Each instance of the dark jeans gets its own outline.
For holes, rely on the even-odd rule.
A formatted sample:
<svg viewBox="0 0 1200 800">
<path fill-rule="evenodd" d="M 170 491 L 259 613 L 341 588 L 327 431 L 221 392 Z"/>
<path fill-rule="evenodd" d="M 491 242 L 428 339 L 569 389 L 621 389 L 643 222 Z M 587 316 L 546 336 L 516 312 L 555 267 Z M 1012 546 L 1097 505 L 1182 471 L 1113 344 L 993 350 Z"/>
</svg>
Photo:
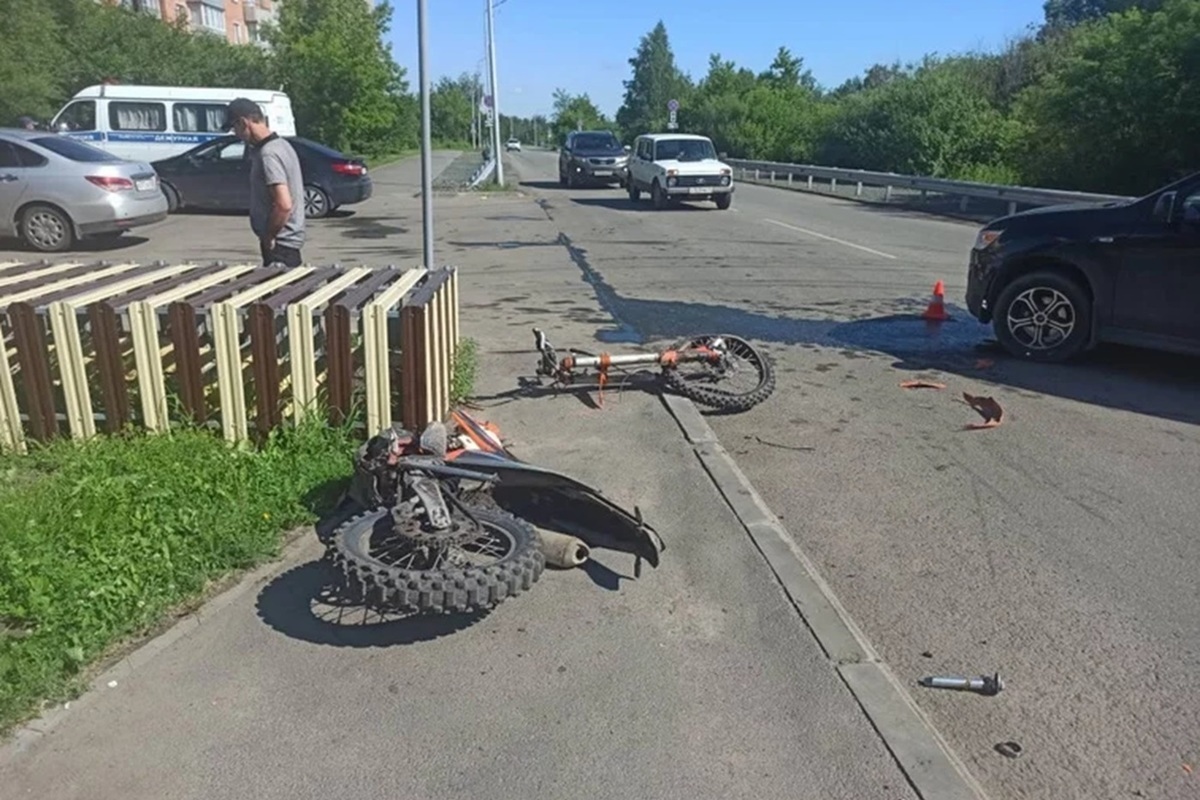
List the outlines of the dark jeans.
<svg viewBox="0 0 1200 800">
<path fill-rule="evenodd" d="M 286 267 L 291 268 L 299 267 L 302 263 L 302 255 L 299 249 L 277 244 L 270 250 L 265 243 L 259 244 L 264 268 L 277 264 L 281 264 Z"/>
</svg>

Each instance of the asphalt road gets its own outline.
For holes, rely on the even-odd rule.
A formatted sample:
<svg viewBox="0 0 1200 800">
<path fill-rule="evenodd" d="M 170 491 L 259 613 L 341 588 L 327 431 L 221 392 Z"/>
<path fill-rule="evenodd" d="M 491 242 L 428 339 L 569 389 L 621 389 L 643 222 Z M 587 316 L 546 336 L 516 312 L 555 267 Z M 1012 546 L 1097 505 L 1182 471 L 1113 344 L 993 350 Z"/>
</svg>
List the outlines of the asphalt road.
<svg viewBox="0 0 1200 800">
<path fill-rule="evenodd" d="M 637 504 L 668 544 L 660 565 L 635 577 L 631 556 L 598 547 L 587 569 L 547 572 L 533 590 L 480 618 L 382 619 L 340 606 L 333 574 L 321 564 L 315 536 L 274 575 L 266 575 L 156 656 L 85 697 L 10 763 L 0 756 L 0 796 L 100 800 L 232 800 L 351 795 L 429 800 L 433 798 L 811 798 L 815 800 L 910 800 L 917 797 L 847 687 L 841 682 L 657 396 L 613 391 L 603 412 L 567 396 L 519 396 L 513 391 L 536 363 L 530 327 L 540 324 L 562 345 L 585 340 L 608 319 L 558 239 L 558 229 L 528 196 L 438 196 L 435 205 L 440 260 L 459 264 L 463 332 L 480 342 L 479 416 L 497 423 L 519 456 L 584 479 L 627 508 Z M 414 163 L 379 171 L 377 196 L 341 219 L 313 223 L 311 259 L 412 264 L 421 239 Z M 127 251 L 138 259 L 254 255 L 238 240 L 245 220 L 199 216 L 175 218 Z"/>
<path fill-rule="evenodd" d="M 563 189 L 557 185 L 554 153 L 528 152 L 512 158 L 525 187 L 539 198 L 614 322 L 596 327 L 596 340 L 614 343 L 671 339 L 698 332 L 726 331 L 752 338 L 773 353 L 781 380 L 775 398 L 749 413 L 709 421 L 888 664 L 913 682 L 927 673 L 1001 673 L 1008 687 L 994 699 L 913 687 L 914 697 L 994 798 L 1185 797 L 1197 791 L 1190 767 L 1200 759 L 1200 697 L 1193 689 L 1200 666 L 1200 619 L 1197 459 L 1200 454 L 1200 362 L 1190 359 L 1108 347 L 1079 364 L 1054 367 L 1013 362 L 987 345 L 991 331 L 969 319 L 960 304 L 975 225 L 764 187 L 741 185 L 728 212 L 703 203 L 657 212 L 645 201 L 635 207 L 619 188 Z M 1004 425 L 990 431 L 962 431 L 977 415 L 960 399 L 963 391 L 993 396 L 1005 407 Z M 944 279 L 953 321 L 931 327 L 916 319 L 937 279 Z M 920 376 L 943 382 L 946 391 L 900 389 L 900 381 Z M 1022 745 L 1017 759 L 1004 757 L 993 748 L 1006 740 Z"/>
<path fill-rule="evenodd" d="M 983 346 L 990 335 L 959 307 L 975 225 L 764 187 L 741 186 L 726 213 L 704 204 L 656 213 L 645 201 L 636 208 L 615 188 L 564 190 L 555 181 L 553 154 L 527 151 L 510 159 L 528 195 L 437 199 L 439 261 L 452 261 L 489 281 L 463 280 L 463 308 L 502 310 L 489 334 L 498 350 L 529 348 L 529 326 L 540 323 L 563 345 L 628 347 L 696 332 L 729 331 L 768 347 L 779 371 L 779 388 L 772 400 L 747 414 L 708 420 L 893 671 L 909 680 L 936 673 L 1002 673 L 1008 688 L 994 699 L 912 688 L 915 699 L 995 800 L 1011 798 L 1188 797 L 1196 791 L 1189 767 L 1200 759 L 1200 703 L 1193 684 L 1200 671 L 1200 592 L 1196 590 L 1200 373 L 1198 361 L 1110 347 L 1079 364 L 1054 368 L 1016 363 Z M 310 261 L 415 263 L 420 257 L 420 221 L 410 164 L 377 174 L 381 190 L 373 201 L 311 226 Z M 73 253 L 72 258 L 257 258 L 254 240 L 241 216 L 182 215 L 130 235 L 109 251 Z M 794 659 L 796 674 L 772 666 L 767 678 L 739 669 L 725 650 L 694 675 L 746 681 L 757 689 L 753 709 L 767 709 L 765 698 L 816 669 L 811 653 L 788 633 L 781 648 L 757 633 L 734 642 L 772 665 Z M 885 765 L 836 706 L 826 706 L 818 723 L 837 731 L 824 755 L 840 774 L 861 758 L 867 777 L 848 777 L 843 796 L 884 795 Z M 724 717 L 675 719 L 668 730 L 654 726 L 668 705 L 634 716 L 642 738 L 735 719 L 761 743 L 804 731 L 805 695 L 787 695 L 788 713 L 757 727 L 723 695 Z M 685 586 L 719 575 L 723 550 L 668 585 L 684 607 L 709 608 L 717 595 L 744 602 L 777 602 L 758 588 L 733 596 L 762 564 L 741 560 L 702 605 L 687 599 Z M 671 516 L 685 511 L 669 499 L 677 481 L 644 487 L 617 465 L 594 476 Z M 798 740 L 796 772 L 759 771 L 753 786 L 761 793 L 811 780 L 818 797 L 833 778 L 801 762 L 817 750 Z M 963 432 L 975 413 L 960 401 L 962 391 L 995 396 L 1007 413 L 999 429 Z M 953 321 L 933 328 L 913 319 L 937 279 L 945 280 Z M 487 730 L 523 735 L 544 707 L 512 717 L 489 711 Z M 403 675 L 441 663 L 431 655 L 379 662 Z M 320 755 L 287 738 L 271 758 L 317 761 Z M 614 675 L 621 668 L 580 647 L 575 664 Z M 299 652 L 273 644 L 254 663 L 289 665 Z M 389 718 L 435 720 L 435 706 L 409 703 Z M 948 385 L 944 392 L 900 389 L 900 380 L 930 377 Z M 496 772 L 528 788 L 520 771 L 501 766 L 520 757 L 506 744 Z M 774 631 L 786 614 L 721 627 L 721 637 L 747 624 Z M 354 695 L 338 692 L 309 710 L 332 715 Z M 706 633 L 675 655 L 699 659 L 714 645 Z M 236 740 L 246 746 L 268 735 L 256 722 L 242 725 Z M 356 660 L 343 679 L 367 684 L 373 665 Z M 293 686 L 318 698 L 330 689 L 300 674 Z M 650 594 L 636 608 L 660 612 L 649 625 L 664 626 L 660 597 Z M 431 793 L 456 786 L 447 771 L 429 778 Z M 1020 756 L 1009 760 L 993 748 L 1006 740 L 1021 744 Z M 560 407 L 522 423 L 532 430 L 564 413 Z M 743 752 L 725 778 L 753 772 Z M 680 750 L 629 774 L 649 776 Z M 606 694 L 590 693 L 585 709 L 603 708 Z M 235 773 L 252 777 L 261 766 L 246 760 Z M 712 620 L 695 619 L 690 629 L 703 633 Z M 482 787 L 489 776 L 472 773 L 467 783 Z M 655 458 L 661 470 L 674 470 L 670 457 Z M 346 733 L 352 716 L 331 717 Z M 569 424 L 586 425 L 579 406 Z M 251 698 L 270 700 L 265 683 Z M 341 660 L 319 662 L 332 675 Z M 284 713 L 267 701 L 257 712 Z M 828 684 L 812 695 L 828 702 Z M 704 533 L 705 548 L 722 538 Z"/>
</svg>

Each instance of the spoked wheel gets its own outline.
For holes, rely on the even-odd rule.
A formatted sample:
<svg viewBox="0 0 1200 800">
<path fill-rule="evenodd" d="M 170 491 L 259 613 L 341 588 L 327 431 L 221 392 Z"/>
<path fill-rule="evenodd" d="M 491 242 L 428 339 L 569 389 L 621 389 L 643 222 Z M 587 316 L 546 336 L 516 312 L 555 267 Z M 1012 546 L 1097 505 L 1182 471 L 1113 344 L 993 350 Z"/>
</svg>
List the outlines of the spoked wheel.
<svg viewBox="0 0 1200 800">
<path fill-rule="evenodd" d="M 704 349 L 721 351 L 722 357 L 719 361 L 687 362 L 680 361 L 676 366 L 664 370 L 665 381 L 676 392 L 698 403 L 726 412 L 738 412 L 748 410 L 772 396 L 776 382 L 772 367 L 767 357 L 744 339 L 726 334 L 699 336 L 677 343 L 672 349 L 681 354 L 689 350 Z"/>
<path fill-rule="evenodd" d="M 411 520 L 397 521 L 389 508 L 379 507 L 349 520 L 334 532 L 332 543 L 334 563 L 343 574 L 349 588 L 371 605 L 393 611 L 422 612 L 466 612 L 494 607 L 507 598 L 530 589 L 544 571 L 545 560 L 535 531 L 529 524 L 498 509 L 473 507 L 469 508 L 478 525 L 456 508 L 452 510 L 453 528 L 447 532 L 427 531 Z"/>
</svg>

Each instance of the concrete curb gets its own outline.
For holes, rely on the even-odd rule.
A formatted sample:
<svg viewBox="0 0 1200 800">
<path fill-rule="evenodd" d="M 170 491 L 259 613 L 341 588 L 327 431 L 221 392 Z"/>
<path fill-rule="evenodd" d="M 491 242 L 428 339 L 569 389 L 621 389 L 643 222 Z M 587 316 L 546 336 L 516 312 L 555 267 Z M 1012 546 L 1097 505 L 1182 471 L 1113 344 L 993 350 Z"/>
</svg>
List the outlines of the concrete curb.
<svg viewBox="0 0 1200 800">
<path fill-rule="evenodd" d="M 0 744 L 0 766 L 6 766 L 22 753 L 41 740 L 73 713 L 87 709 L 103 691 L 112 691 L 107 684 L 116 680 L 118 684 L 181 639 L 187 637 L 213 618 L 216 614 L 253 589 L 276 576 L 286 564 L 312 545 L 311 530 L 298 536 L 283 548 L 278 558 L 259 566 L 243 576 L 236 584 L 205 602 L 202 606 L 182 618 L 167 630 L 143 643 L 93 679 L 81 695 L 65 704 L 59 704 L 45 710 L 36 718 L 10 732 L 6 741 Z"/>
<path fill-rule="evenodd" d="M 908 691 L 880 659 L 829 586 L 733 460 L 692 401 L 680 396 L 663 394 L 662 401 L 677 422 L 708 475 L 767 562 L 784 591 L 918 795 L 925 800 L 987 800 L 983 789 L 912 699 Z"/>
</svg>

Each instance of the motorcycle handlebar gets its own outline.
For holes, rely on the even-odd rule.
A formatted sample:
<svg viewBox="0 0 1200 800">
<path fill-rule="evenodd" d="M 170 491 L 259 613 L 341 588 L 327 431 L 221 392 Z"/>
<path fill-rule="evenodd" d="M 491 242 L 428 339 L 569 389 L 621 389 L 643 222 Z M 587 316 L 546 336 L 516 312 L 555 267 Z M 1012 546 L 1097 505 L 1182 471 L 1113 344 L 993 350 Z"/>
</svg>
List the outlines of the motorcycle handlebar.
<svg viewBox="0 0 1200 800">
<path fill-rule="evenodd" d="M 434 462 L 424 462 L 405 459 L 398 464 L 402 468 L 421 470 L 437 476 L 454 477 L 485 482 L 495 482 L 499 480 L 499 476 L 494 473 L 486 473 L 444 465 Z"/>
</svg>

